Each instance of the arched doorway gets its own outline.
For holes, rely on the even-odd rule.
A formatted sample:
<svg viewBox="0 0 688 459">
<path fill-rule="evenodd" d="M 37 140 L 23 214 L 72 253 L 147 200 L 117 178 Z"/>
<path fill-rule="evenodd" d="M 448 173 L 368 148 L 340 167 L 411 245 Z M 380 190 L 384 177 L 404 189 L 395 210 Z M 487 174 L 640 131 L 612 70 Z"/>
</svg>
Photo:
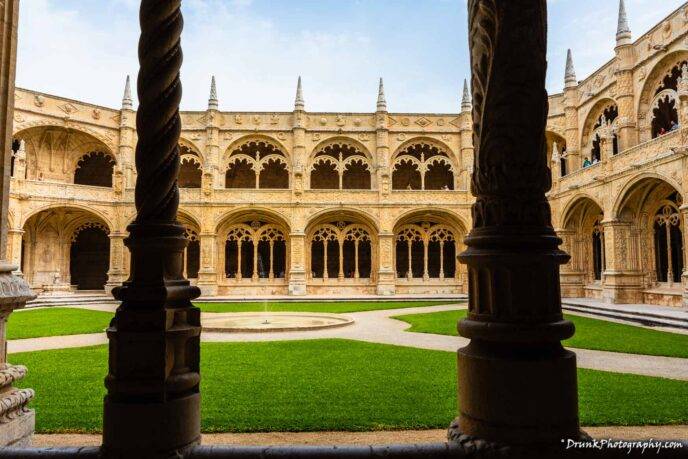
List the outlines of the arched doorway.
<svg viewBox="0 0 688 459">
<path fill-rule="evenodd" d="M 107 281 L 110 252 L 110 241 L 106 229 L 103 225 L 95 223 L 89 223 L 81 226 L 75 230 L 70 249 L 70 276 L 72 285 L 76 286 L 76 290 L 103 290 Z"/>
</svg>

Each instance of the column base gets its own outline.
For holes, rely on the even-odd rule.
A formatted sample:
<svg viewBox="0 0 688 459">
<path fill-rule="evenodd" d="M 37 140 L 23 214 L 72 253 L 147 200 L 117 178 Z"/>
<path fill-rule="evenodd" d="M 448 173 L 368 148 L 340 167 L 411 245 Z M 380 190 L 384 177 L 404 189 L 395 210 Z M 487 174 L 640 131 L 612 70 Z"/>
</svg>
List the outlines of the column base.
<svg viewBox="0 0 688 459">
<path fill-rule="evenodd" d="M 603 302 L 614 304 L 643 303 L 642 292 L 642 276 L 639 274 L 605 272 L 602 294 Z"/>
<path fill-rule="evenodd" d="M 461 430 L 459 417 L 450 424 L 447 435 L 448 442 L 475 459 L 500 458 L 523 458 L 533 459 L 542 458 L 579 457 L 590 457 L 590 449 L 575 449 L 567 448 L 569 441 L 588 441 L 592 439 L 585 432 L 579 431 L 576 436 L 569 438 L 563 438 L 555 442 L 525 445 L 494 442 L 466 434 Z M 604 451 L 600 451 L 600 457 L 603 456 Z"/>
<path fill-rule="evenodd" d="M 307 285 L 306 280 L 305 271 L 292 269 L 290 272 L 289 277 L 288 294 L 292 296 L 302 296 L 307 294 Z"/>
<path fill-rule="evenodd" d="M 458 389 L 460 404 L 458 423 L 461 432 L 474 437 L 517 445 L 559 442 L 563 438 L 575 438 L 579 433 L 577 394 L 576 355 L 566 350 L 557 342 L 549 344 L 530 344 L 511 342 L 486 342 L 473 339 L 469 345 L 458 350 Z"/>
<path fill-rule="evenodd" d="M 197 393 L 166 402 L 134 403 L 121 403 L 115 402 L 106 397 L 104 404 L 103 442 L 102 453 L 105 458 L 159 458 L 184 457 L 184 452 L 201 442 L 200 421 L 200 394 Z"/>
</svg>

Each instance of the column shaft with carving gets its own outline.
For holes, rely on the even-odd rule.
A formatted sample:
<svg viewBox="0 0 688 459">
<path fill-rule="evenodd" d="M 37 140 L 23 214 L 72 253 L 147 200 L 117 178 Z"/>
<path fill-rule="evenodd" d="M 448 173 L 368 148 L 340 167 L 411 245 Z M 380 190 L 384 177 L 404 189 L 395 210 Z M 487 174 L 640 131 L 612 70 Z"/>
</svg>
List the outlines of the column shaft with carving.
<svg viewBox="0 0 688 459">
<path fill-rule="evenodd" d="M 114 296 L 122 302 L 107 332 L 109 339 L 109 372 L 105 381 L 107 392 L 104 405 L 103 452 L 106 457 L 169 457 L 177 455 L 200 442 L 200 312 L 190 301 L 201 293 L 183 277 L 183 253 L 187 244 L 184 227 L 176 221 L 179 199 L 177 180 L 180 165 L 178 144 L 181 127 L 179 108 L 182 93 L 179 73 L 182 62 L 180 39 L 183 23 L 180 0 L 142 0 L 140 14 L 141 36 L 139 44 L 140 71 L 138 77 L 139 107 L 136 120 L 139 137 L 136 152 L 137 179 L 135 192 L 136 218 L 128 228 L 130 234 L 125 243 L 131 252 L 131 273 L 124 285 L 114 290 Z"/>
<path fill-rule="evenodd" d="M 563 319 L 560 299 L 559 266 L 569 259 L 558 247 L 561 242 L 552 228 L 550 207 L 545 194 L 552 187 L 546 148 L 545 125 L 548 108 L 545 87 L 546 59 L 546 0 L 469 0 L 468 5 L 472 72 L 475 167 L 472 178 L 472 192 L 477 197 L 473 209 L 473 228 L 465 241 L 467 249 L 458 257 L 469 269 L 469 314 L 458 326 L 460 334 L 472 341 L 458 352 L 458 376 L 460 416 L 450 429 L 450 438 L 461 443 L 476 438 L 509 445 L 558 445 L 562 438 L 579 437 L 575 354 L 563 348 L 560 341 L 573 335 L 573 324 Z"/>
<path fill-rule="evenodd" d="M 13 388 L 13 383 L 23 378 L 28 369 L 20 365 L 15 366 L 7 363 L 6 346 L 6 326 L 9 315 L 16 309 L 24 308 L 26 302 L 35 298 L 25 280 L 13 274 L 20 266 L 8 262 L 8 235 L 9 225 L 8 218 L 11 153 L 15 88 L 17 33 L 19 5 L 19 0 L 8 0 L 0 3 L 0 84 L 0 149 L 2 160 L 0 164 L 0 269 L 0 446 L 24 446 L 29 444 L 34 431 L 35 419 L 34 411 L 28 408 L 27 404 L 34 397 L 34 390 L 26 388 L 20 389 Z M 13 241 L 10 257 L 14 260 L 20 260 L 22 231 L 11 234 Z"/>
</svg>

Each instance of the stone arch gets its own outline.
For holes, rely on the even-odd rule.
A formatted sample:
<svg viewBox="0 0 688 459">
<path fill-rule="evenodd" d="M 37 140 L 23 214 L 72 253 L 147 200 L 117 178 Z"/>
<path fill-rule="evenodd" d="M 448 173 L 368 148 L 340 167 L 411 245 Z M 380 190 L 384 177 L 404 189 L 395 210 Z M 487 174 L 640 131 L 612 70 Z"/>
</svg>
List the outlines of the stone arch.
<svg viewBox="0 0 688 459">
<path fill-rule="evenodd" d="M 309 248 L 307 260 L 308 272 L 308 280 L 313 281 L 328 282 L 329 279 L 336 279 L 340 282 L 346 279 L 372 281 L 376 275 L 377 257 L 377 228 L 371 224 L 366 215 L 360 212 L 348 210 L 330 210 L 311 219 L 306 227 L 306 243 Z"/>
<path fill-rule="evenodd" d="M 443 189 L 450 190 L 456 189 L 456 181 L 458 174 L 458 170 L 456 158 L 452 150 L 445 143 L 425 137 L 415 137 L 402 144 L 393 154 L 391 163 L 392 171 L 392 188 L 396 190 L 410 189 L 415 190 L 439 190 Z"/>
<path fill-rule="evenodd" d="M 177 217 L 178 222 L 185 227 L 185 236 L 187 240 L 187 245 L 184 251 L 184 257 L 183 261 L 184 267 L 184 274 L 186 278 L 193 279 L 197 279 L 200 268 L 200 239 L 201 227 L 199 222 L 190 212 L 179 210 Z"/>
<path fill-rule="evenodd" d="M 239 210 L 228 213 L 221 218 L 217 231 L 218 237 L 220 261 L 222 268 L 222 277 L 237 282 L 247 279 L 254 281 L 265 279 L 269 281 L 284 280 L 288 277 L 289 255 L 289 240 L 290 228 L 287 221 L 275 212 L 252 209 Z"/>
<path fill-rule="evenodd" d="M 618 103 L 613 99 L 608 97 L 604 97 L 594 103 L 585 116 L 581 136 L 580 145 L 584 152 L 584 158 L 587 157 L 591 161 L 604 159 L 603 155 L 601 143 L 607 136 L 611 137 L 612 145 L 609 150 L 613 155 L 618 153 L 618 136 L 617 132 L 618 114 Z"/>
<path fill-rule="evenodd" d="M 619 218 L 624 203 L 633 189 L 643 182 L 649 180 L 655 180 L 666 183 L 681 195 L 682 200 L 683 196 L 680 191 L 682 189 L 681 184 L 672 178 L 664 175 L 653 172 L 644 172 L 634 176 L 627 180 L 623 186 L 619 190 L 611 210 L 611 218 Z"/>
<path fill-rule="evenodd" d="M 338 136 L 321 142 L 313 149 L 309 158 L 308 176 L 310 189 L 346 189 L 369 190 L 373 188 L 374 172 L 374 159 L 367 148 L 362 143 L 350 138 Z"/>
<path fill-rule="evenodd" d="M 47 206 L 32 213 L 27 217 L 22 226 L 23 231 L 24 257 L 23 263 L 25 276 L 33 287 L 45 291 L 69 291 L 73 289 L 100 290 L 106 283 L 110 260 L 110 242 L 109 235 L 111 227 L 106 219 L 102 218 L 93 210 L 82 207 L 53 205 Z"/>
<path fill-rule="evenodd" d="M 30 180 L 40 180 L 73 183 L 78 162 L 83 156 L 93 152 L 99 152 L 105 155 L 109 155 L 114 160 L 115 156 L 109 142 L 105 142 L 103 138 L 93 131 L 82 128 L 66 127 L 49 123 L 38 123 L 32 126 L 19 130 L 14 134 L 14 138 L 23 140 L 26 150 L 26 178 Z"/>
<path fill-rule="evenodd" d="M 22 227 L 26 225 L 27 221 L 36 215 L 42 212 L 55 209 L 60 209 L 82 211 L 86 213 L 94 214 L 99 220 L 105 224 L 109 231 L 113 231 L 116 227 L 112 221 L 105 213 L 98 209 L 74 202 L 67 205 L 60 203 L 53 203 L 38 207 L 39 208 L 34 209 L 25 215 L 23 215 L 19 222 Z"/>
<path fill-rule="evenodd" d="M 200 188 L 202 183 L 203 167 L 202 157 L 198 151 L 193 149 L 186 144 L 180 143 L 180 168 L 178 176 L 178 186 L 181 188 Z"/>
<path fill-rule="evenodd" d="M 393 230 L 395 238 L 394 263 L 395 275 L 398 280 L 411 281 L 418 278 L 427 281 L 432 279 L 457 281 L 465 271 L 458 264 L 456 257 L 463 248 L 463 239 L 466 233 L 466 226 L 460 217 L 449 212 L 426 209 L 407 212 L 396 220 Z"/>
<path fill-rule="evenodd" d="M 638 100 L 637 111 L 639 129 L 641 142 L 647 141 L 652 138 L 652 106 L 658 94 L 662 89 L 663 80 L 669 75 L 677 65 L 680 69 L 680 64 L 688 61 L 688 51 L 682 50 L 678 50 L 667 54 L 661 59 L 655 63 L 643 82 Z"/>
<path fill-rule="evenodd" d="M 602 206 L 592 197 L 586 194 L 580 193 L 573 197 L 564 208 L 561 213 L 559 235 L 562 239 L 563 243 L 561 248 L 571 256 L 569 262 L 562 267 L 562 277 L 569 279 L 566 288 L 576 289 L 578 296 L 582 296 L 585 288 L 591 284 L 601 284 L 603 280 L 602 275 L 606 267 L 604 229 L 603 222 L 606 216 Z"/>
<path fill-rule="evenodd" d="M 112 187 L 112 179 L 114 170 L 116 163 L 114 156 L 100 151 L 92 151 L 84 155 L 77 161 L 74 176 L 74 184 L 105 187 Z"/>
<path fill-rule="evenodd" d="M 619 194 L 614 209 L 615 220 L 626 227 L 628 249 L 622 264 L 642 273 L 645 288 L 657 284 L 668 284 L 669 287 L 681 285 L 681 275 L 685 261 L 683 234 L 685 230 L 680 210 L 683 200 L 679 187 L 671 180 L 657 174 L 641 174 L 628 181 Z"/>
<path fill-rule="evenodd" d="M 290 184 L 290 169 L 289 158 L 286 148 L 279 142 L 268 136 L 257 135 L 243 137 L 232 143 L 227 149 L 223 158 L 223 165 L 225 172 L 225 188 L 231 188 L 289 189 Z"/>
<path fill-rule="evenodd" d="M 567 175 L 569 171 L 569 166 L 567 159 L 567 149 L 566 140 L 564 136 L 553 131 L 546 131 L 547 156 L 550 160 L 551 168 L 556 162 L 559 167 L 560 176 L 562 177 Z M 556 155 L 555 152 L 555 143 L 556 145 Z"/>
</svg>

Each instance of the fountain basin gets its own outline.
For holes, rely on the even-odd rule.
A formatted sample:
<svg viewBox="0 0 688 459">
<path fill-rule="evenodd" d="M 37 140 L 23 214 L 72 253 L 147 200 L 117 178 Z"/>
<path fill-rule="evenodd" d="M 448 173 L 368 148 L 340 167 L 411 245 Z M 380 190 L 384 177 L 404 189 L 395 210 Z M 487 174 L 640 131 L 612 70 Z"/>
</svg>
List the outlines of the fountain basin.
<svg viewBox="0 0 688 459">
<path fill-rule="evenodd" d="M 338 314 L 287 312 L 271 312 L 265 313 L 252 312 L 248 313 L 210 313 L 202 314 L 201 323 L 203 331 L 208 332 L 239 333 L 273 332 L 310 331 L 341 327 L 354 323 L 354 319 Z"/>
</svg>

